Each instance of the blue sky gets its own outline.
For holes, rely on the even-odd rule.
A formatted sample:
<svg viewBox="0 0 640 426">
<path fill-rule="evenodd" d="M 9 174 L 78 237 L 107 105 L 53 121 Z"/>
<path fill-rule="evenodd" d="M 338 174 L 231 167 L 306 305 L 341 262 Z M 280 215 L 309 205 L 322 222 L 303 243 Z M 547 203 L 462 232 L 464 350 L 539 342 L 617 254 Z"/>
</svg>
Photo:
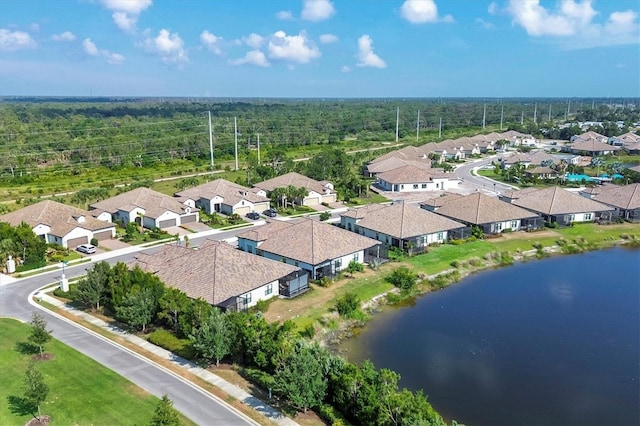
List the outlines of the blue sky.
<svg viewBox="0 0 640 426">
<path fill-rule="evenodd" d="M 631 0 L 233 0 L 0 0 L 0 95 L 101 96 L 340 97 L 640 97 L 640 1 Z"/>
</svg>

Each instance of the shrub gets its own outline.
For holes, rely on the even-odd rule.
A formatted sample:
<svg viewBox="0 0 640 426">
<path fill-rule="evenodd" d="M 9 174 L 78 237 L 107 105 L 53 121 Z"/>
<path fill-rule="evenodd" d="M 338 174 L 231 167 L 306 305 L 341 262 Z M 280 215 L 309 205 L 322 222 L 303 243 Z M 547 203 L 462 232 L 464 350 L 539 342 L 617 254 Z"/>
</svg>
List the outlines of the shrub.
<svg viewBox="0 0 640 426">
<path fill-rule="evenodd" d="M 455 268 L 459 268 L 460 264 L 460 262 L 456 260 L 455 260 L 451 262 L 450 265 Z"/>
<path fill-rule="evenodd" d="M 252 368 L 245 368 L 239 373 L 253 383 L 257 385 L 262 389 L 267 390 L 275 386 L 275 381 L 273 377 L 269 374 L 260 370 Z"/>
<path fill-rule="evenodd" d="M 335 307 L 340 316 L 345 317 L 349 317 L 353 315 L 358 309 L 360 304 L 360 299 L 353 293 L 349 292 L 337 300 Z"/>
<path fill-rule="evenodd" d="M 267 311 L 269 304 L 269 300 L 260 300 L 256 303 L 255 307 L 258 311 L 263 312 L 263 313 Z"/>
<path fill-rule="evenodd" d="M 325 276 L 318 280 L 317 279 L 317 284 L 320 286 L 325 288 L 330 287 L 331 283 L 332 285 L 332 280 L 328 277 Z"/>
<path fill-rule="evenodd" d="M 321 222 L 322 221 L 326 221 L 331 218 L 331 214 L 328 212 L 325 211 L 321 213 L 319 218 Z"/>
<path fill-rule="evenodd" d="M 411 271 L 406 267 L 401 267 L 394 270 L 390 275 L 386 277 L 386 280 L 395 286 L 405 291 L 409 291 L 415 287 L 417 280 L 417 275 Z"/>
<path fill-rule="evenodd" d="M 157 329 L 148 336 L 148 341 L 153 344 L 161 347 L 175 354 L 184 358 L 191 359 L 195 359 L 195 352 L 191 345 L 189 339 L 181 339 L 177 337 L 169 331 L 164 329 Z"/>
<path fill-rule="evenodd" d="M 92 238 L 90 242 L 93 245 L 97 247 L 99 246 L 99 240 L 96 238 Z"/>
</svg>

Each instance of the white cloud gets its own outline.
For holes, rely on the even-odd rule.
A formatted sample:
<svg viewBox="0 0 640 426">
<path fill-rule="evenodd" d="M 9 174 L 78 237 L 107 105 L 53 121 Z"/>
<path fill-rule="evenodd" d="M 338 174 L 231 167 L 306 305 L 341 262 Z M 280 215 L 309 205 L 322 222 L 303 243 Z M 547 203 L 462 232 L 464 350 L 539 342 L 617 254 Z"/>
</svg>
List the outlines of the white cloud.
<svg viewBox="0 0 640 426">
<path fill-rule="evenodd" d="M 499 9 L 499 8 L 498 4 L 494 1 L 495 2 L 491 2 L 488 7 L 488 13 L 492 15 L 496 15 L 498 13 Z"/>
<path fill-rule="evenodd" d="M 200 36 L 200 40 L 203 45 L 210 51 L 218 55 L 222 55 L 221 45 L 223 38 L 215 35 L 211 33 L 207 30 L 204 30 Z"/>
<path fill-rule="evenodd" d="M 88 55 L 93 56 L 99 56 L 104 58 L 110 64 L 114 65 L 118 65 L 122 64 L 125 60 L 124 56 L 120 54 L 111 52 L 105 49 L 98 49 L 95 43 L 92 42 L 91 39 L 88 38 L 83 40 L 82 45 L 83 49 Z"/>
<path fill-rule="evenodd" d="M 248 64 L 249 65 L 253 65 L 263 67 L 269 67 L 270 65 L 265 55 L 262 51 L 258 50 L 253 50 L 246 53 L 244 57 L 234 60 L 228 62 L 232 65 L 236 65 L 236 66 Z"/>
<path fill-rule="evenodd" d="M 252 33 L 248 36 L 244 37 L 242 37 L 242 42 L 248 46 L 253 48 L 256 49 L 262 46 L 264 42 L 264 38 L 256 33 Z"/>
<path fill-rule="evenodd" d="M 546 37 L 558 41 L 563 48 L 570 49 L 578 49 L 605 46 L 632 44 L 640 42 L 638 35 L 638 13 L 632 10 L 612 12 L 604 24 L 592 22 L 599 12 L 594 9 L 591 0 L 561 0 L 556 10 L 551 11 L 540 5 L 540 0 L 510 0 L 506 12 L 513 17 L 512 23 L 524 28 L 528 35 L 535 37 Z"/>
<path fill-rule="evenodd" d="M 147 51 L 159 55 L 162 62 L 168 65 L 174 66 L 181 69 L 189 60 L 187 52 L 184 47 L 184 42 L 177 33 L 171 33 L 165 29 L 161 29 L 159 32 L 157 37 L 150 36 L 148 29 L 144 34 L 145 38 L 140 45 Z"/>
<path fill-rule="evenodd" d="M 19 31 L 12 31 L 5 29 L 0 29 L 0 51 L 16 51 L 18 50 L 35 48 L 37 44 L 31 37 L 28 33 Z"/>
<path fill-rule="evenodd" d="M 134 32 L 140 13 L 142 12 L 152 5 L 152 0 L 101 0 L 101 2 L 105 8 L 114 12 L 112 15 L 114 22 L 121 30 L 128 32 Z"/>
<path fill-rule="evenodd" d="M 370 36 L 365 34 L 361 36 L 358 40 L 358 52 L 357 57 L 358 61 L 357 66 L 359 67 L 363 67 L 386 68 L 386 63 L 378 55 L 374 53 L 373 48 L 373 44 L 372 40 Z"/>
<path fill-rule="evenodd" d="M 336 12 L 335 8 L 330 0 L 304 0 L 303 7 L 301 14 L 302 19 L 311 21 L 316 22 L 322 21 L 328 19 L 333 16 Z"/>
<path fill-rule="evenodd" d="M 68 42 L 73 41 L 77 38 L 76 37 L 73 33 L 69 31 L 66 31 L 60 34 L 55 34 L 50 37 L 54 41 L 59 41 Z"/>
<path fill-rule="evenodd" d="M 271 59 L 282 60 L 299 63 L 307 63 L 311 60 L 321 56 L 319 49 L 307 38 L 306 34 L 303 30 L 297 35 L 288 36 L 284 31 L 278 31 L 269 39 L 268 46 L 268 52 Z"/>
<path fill-rule="evenodd" d="M 291 20 L 293 19 L 293 15 L 291 11 L 287 10 L 283 10 L 276 13 L 276 18 L 280 20 Z"/>
<path fill-rule="evenodd" d="M 319 38 L 320 42 L 324 44 L 329 44 L 334 43 L 338 41 L 338 37 L 332 34 L 321 34 Z"/>
<path fill-rule="evenodd" d="M 434 0 L 405 0 L 400 9 L 400 13 L 402 17 L 411 23 L 416 24 L 441 22 L 445 22 L 447 23 L 454 22 L 454 18 L 450 15 L 439 18 L 437 6 Z"/>
<path fill-rule="evenodd" d="M 475 21 L 478 24 L 484 29 L 486 30 L 490 30 L 495 29 L 495 25 L 493 23 L 483 20 L 485 19 L 480 18 L 476 18 Z"/>
<path fill-rule="evenodd" d="M 88 38 L 84 40 L 83 39 L 82 45 L 85 52 L 89 55 L 93 56 L 97 56 L 99 53 L 99 51 L 96 45 Z"/>
<path fill-rule="evenodd" d="M 351 68 L 348 66 L 345 65 L 341 67 L 341 72 L 346 73 L 347 73 L 351 71 Z"/>
</svg>

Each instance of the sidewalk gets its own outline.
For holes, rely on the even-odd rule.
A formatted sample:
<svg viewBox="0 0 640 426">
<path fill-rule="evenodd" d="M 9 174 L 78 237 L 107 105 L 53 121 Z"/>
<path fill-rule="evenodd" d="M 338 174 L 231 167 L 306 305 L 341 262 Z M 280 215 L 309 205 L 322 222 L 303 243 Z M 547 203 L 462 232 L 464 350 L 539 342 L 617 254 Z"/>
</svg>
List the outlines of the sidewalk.
<svg viewBox="0 0 640 426">
<path fill-rule="evenodd" d="M 263 415 L 277 424 L 283 426 L 294 426 L 298 425 L 297 423 L 263 401 L 253 396 L 247 392 L 189 361 L 136 336 L 132 335 L 93 316 L 83 311 L 70 307 L 63 302 L 45 293 L 41 292 L 36 295 L 44 301 L 68 312 L 127 341 L 144 349 L 182 369 L 188 371 L 220 389 Z"/>
</svg>

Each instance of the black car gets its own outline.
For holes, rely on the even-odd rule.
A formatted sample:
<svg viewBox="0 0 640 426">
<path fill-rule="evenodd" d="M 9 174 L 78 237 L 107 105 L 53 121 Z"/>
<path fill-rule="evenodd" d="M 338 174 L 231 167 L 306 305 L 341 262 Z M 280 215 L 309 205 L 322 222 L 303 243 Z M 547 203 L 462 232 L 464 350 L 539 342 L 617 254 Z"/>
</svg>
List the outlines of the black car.
<svg viewBox="0 0 640 426">
<path fill-rule="evenodd" d="M 263 215 L 267 216 L 268 217 L 276 217 L 277 215 L 277 213 L 275 209 L 269 209 L 264 211 L 263 210 Z"/>
<path fill-rule="evenodd" d="M 256 220 L 260 218 L 260 215 L 256 212 L 250 212 L 246 214 L 247 219 Z"/>
</svg>

